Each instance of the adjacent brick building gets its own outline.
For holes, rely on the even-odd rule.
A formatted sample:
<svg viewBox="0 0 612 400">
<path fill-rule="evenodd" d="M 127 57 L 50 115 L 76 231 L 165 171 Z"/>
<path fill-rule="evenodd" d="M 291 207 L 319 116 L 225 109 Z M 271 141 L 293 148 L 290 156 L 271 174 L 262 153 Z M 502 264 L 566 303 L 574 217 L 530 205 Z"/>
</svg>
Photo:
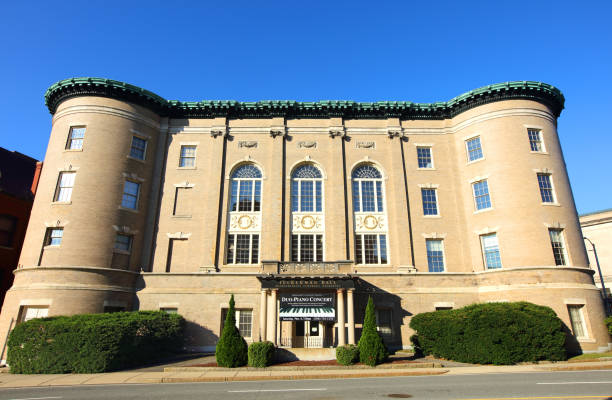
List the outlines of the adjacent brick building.
<svg viewBox="0 0 612 400">
<path fill-rule="evenodd" d="M 557 133 L 557 119 L 565 103 L 560 90 L 539 82 L 515 82 L 486 86 L 441 103 L 323 101 L 319 102 L 270 101 L 258 102 L 212 101 L 191 102 L 169 101 L 140 88 L 108 79 L 76 78 L 55 83 L 45 94 L 53 125 L 40 184 L 15 281 L 0 315 L 0 337 L 4 337 L 12 318 L 21 320 L 37 316 L 139 309 L 160 309 L 181 314 L 187 318 L 190 349 L 213 350 L 231 293 L 235 294 L 239 329 L 248 340 L 268 339 L 299 354 L 298 348 L 327 348 L 358 340 L 368 295 L 375 299 L 379 329 L 390 347 L 410 347 L 408 322 L 413 314 L 481 302 L 526 300 L 551 307 L 567 325 L 575 350 L 594 351 L 610 348 L 601 298 L 593 282 Z"/>
</svg>

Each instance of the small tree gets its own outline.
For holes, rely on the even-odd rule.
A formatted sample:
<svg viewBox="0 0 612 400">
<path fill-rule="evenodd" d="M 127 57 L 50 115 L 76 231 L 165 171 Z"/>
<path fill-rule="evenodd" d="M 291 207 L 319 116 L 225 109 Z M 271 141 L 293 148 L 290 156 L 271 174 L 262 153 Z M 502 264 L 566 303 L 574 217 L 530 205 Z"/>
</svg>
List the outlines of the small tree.
<svg viewBox="0 0 612 400">
<path fill-rule="evenodd" d="M 235 306 L 234 297 L 232 293 L 230 300 L 229 307 L 225 320 L 223 329 L 219 340 L 216 347 L 216 358 L 218 366 L 232 368 L 246 365 L 248 358 L 248 347 L 246 341 L 242 337 L 236 325 L 235 314 Z"/>
<path fill-rule="evenodd" d="M 376 326 L 376 320 L 373 300 L 370 296 L 366 308 L 361 338 L 358 343 L 360 362 L 370 366 L 374 366 L 381 363 L 387 359 L 388 355 L 387 349 L 377 331 Z"/>
</svg>

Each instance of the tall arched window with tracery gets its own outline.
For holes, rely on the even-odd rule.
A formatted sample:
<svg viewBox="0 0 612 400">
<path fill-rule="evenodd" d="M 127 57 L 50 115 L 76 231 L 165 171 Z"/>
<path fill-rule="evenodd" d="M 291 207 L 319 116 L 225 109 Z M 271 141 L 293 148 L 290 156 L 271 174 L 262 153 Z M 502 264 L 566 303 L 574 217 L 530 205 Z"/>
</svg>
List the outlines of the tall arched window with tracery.
<svg viewBox="0 0 612 400">
<path fill-rule="evenodd" d="M 384 183 L 382 175 L 378 169 L 370 164 L 361 164 L 354 169 L 352 175 L 352 188 L 355 230 L 355 264 L 388 264 L 387 224 Z"/>
<path fill-rule="evenodd" d="M 312 164 L 303 164 L 295 169 L 291 176 L 291 199 L 292 221 L 291 250 L 291 261 L 298 262 L 323 262 L 324 213 L 323 208 L 323 177 L 321 171 Z"/>
<path fill-rule="evenodd" d="M 261 225 L 261 198 L 262 174 L 259 168 L 252 164 L 243 164 L 235 169 L 231 176 L 229 213 L 228 217 L 227 264 L 259 264 L 259 256 Z"/>
</svg>

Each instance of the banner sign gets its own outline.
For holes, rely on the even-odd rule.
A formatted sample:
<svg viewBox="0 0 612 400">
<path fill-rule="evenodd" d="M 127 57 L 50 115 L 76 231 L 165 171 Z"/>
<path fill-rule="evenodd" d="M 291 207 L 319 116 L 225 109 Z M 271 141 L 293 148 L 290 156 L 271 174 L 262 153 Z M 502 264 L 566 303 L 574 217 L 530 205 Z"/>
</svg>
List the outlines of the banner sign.
<svg viewBox="0 0 612 400">
<path fill-rule="evenodd" d="M 279 294 L 280 300 L 280 306 L 279 317 L 281 321 L 335 321 L 335 316 L 334 299 L 333 294 Z"/>
</svg>

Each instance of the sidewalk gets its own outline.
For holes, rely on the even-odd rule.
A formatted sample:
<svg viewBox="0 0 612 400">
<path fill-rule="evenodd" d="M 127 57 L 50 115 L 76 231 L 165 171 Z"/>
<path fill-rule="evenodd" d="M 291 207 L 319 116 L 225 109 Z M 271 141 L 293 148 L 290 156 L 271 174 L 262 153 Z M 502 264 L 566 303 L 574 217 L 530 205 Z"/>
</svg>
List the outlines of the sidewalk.
<svg viewBox="0 0 612 400">
<path fill-rule="evenodd" d="M 445 374 L 450 375 L 502 373 L 593 370 L 612 369 L 612 361 L 599 361 L 601 362 L 533 364 L 506 366 L 443 367 L 433 368 L 420 366 L 415 368 L 414 364 L 409 364 L 405 367 L 386 368 L 382 365 L 375 368 L 361 368 L 357 369 L 339 366 L 335 368 L 315 369 L 303 367 L 273 367 L 261 369 L 251 368 L 227 369 L 197 367 L 191 368 L 168 368 L 163 372 L 147 372 L 137 371 L 94 374 L 19 375 L 7 373 L 0 373 L 0 388 L 38 387 L 84 385 L 142 384 L 190 382 L 214 382 L 237 381 L 275 380 L 324 379 L 437 375 Z"/>
</svg>

